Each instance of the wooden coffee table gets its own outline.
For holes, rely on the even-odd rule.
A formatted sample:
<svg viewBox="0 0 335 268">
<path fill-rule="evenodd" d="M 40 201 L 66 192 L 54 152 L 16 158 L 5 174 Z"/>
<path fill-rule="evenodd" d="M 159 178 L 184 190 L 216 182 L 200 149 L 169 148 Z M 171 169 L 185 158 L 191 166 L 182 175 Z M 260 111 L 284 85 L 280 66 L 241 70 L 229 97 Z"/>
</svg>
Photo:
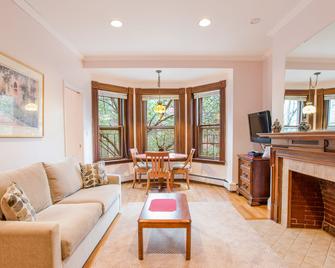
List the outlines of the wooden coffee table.
<svg viewBox="0 0 335 268">
<path fill-rule="evenodd" d="M 138 258 L 143 261 L 143 228 L 186 228 L 186 260 L 190 260 L 191 254 L 191 218 L 188 205 L 187 199 L 185 194 L 179 193 L 150 193 L 148 196 L 138 220 Z M 151 201 L 155 199 L 176 199 L 176 210 L 172 211 L 153 211 L 149 210 Z"/>
</svg>

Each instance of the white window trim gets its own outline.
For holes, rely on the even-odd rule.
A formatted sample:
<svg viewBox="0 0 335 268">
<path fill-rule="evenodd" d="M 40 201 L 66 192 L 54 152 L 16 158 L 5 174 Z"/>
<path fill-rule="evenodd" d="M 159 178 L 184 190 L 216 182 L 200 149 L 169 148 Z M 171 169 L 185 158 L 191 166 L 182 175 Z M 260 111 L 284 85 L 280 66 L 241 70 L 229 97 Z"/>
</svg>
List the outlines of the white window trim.
<svg viewBox="0 0 335 268">
<path fill-rule="evenodd" d="M 112 98 L 127 99 L 127 94 L 122 93 L 118 93 L 109 91 L 99 90 L 98 93 L 99 96 L 109 97 Z"/>
</svg>

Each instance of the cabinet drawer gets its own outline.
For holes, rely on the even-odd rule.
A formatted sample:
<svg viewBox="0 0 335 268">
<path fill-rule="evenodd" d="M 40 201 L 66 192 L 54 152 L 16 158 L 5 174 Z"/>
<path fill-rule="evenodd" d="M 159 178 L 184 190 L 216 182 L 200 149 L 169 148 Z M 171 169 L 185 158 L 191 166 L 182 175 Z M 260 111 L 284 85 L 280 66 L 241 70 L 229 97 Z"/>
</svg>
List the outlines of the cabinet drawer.
<svg viewBox="0 0 335 268">
<path fill-rule="evenodd" d="M 243 160 L 245 159 L 240 159 L 240 165 L 242 165 L 248 168 L 252 167 L 251 166 L 251 161 Z"/>
<path fill-rule="evenodd" d="M 240 167 L 240 176 L 242 176 L 249 180 L 250 180 L 252 176 L 251 177 L 252 173 L 251 169 L 247 169 Z"/>
<path fill-rule="evenodd" d="M 250 183 L 249 179 L 242 176 L 240 176 L 240 180 L 239 187 L 243 190 L 248 193 L 250 193 Z"/>
</svg>

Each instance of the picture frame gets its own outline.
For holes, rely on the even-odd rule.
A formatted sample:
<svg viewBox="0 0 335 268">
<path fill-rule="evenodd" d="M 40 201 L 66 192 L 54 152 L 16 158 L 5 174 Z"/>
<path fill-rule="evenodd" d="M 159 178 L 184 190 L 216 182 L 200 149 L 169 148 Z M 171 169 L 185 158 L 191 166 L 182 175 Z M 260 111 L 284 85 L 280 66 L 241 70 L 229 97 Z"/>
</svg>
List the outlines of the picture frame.
<svg viewBox="0 0 335 268">
<path fill-rule="evenodd" d="M 44 136 L 44 74 L 33 68 L 1 52 L 0 53 L 0 138 L 40 138 Z"/>
</svg>

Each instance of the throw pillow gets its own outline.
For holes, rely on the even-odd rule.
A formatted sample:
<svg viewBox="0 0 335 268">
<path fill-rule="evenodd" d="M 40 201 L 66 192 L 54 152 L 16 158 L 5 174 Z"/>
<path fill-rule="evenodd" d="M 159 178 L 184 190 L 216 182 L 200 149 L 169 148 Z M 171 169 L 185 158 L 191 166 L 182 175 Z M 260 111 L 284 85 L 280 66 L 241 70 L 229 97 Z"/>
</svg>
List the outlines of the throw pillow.
<svg viewBox="0 0 335 268">
<path fill-rule="evenodd" d="M 81 170 L 81 174 L 83 182 L 83 186 L 84 188 L 88 188 L 106 184 L 108 184 L 108 178 L 105 170 L 105 166 L 104 162 L 96 162 L 98 163 L 88 164 L 80 164 Z"/>
<path fill-rule="evenodd" d="M 82 188 L 82 180 L 79 167 L 78 162 L 71 158 L 69 158 L 64 161 L 57 163 L 44 163 L 44 167 L 46 171 L 48 177 L 50 188 L 51 195 L 52 197 L 53 203 L 57 202 L 70 195 Z"/>
<path fill-rule="evenodd" d="M 1 199 L 1 209 L 6 219 L 10 221 L 36 221 L 36 213 L 30 202 L 28 198 L 21 188 L 15 183 L 12 183 L 7 189 L 7 190 Z"/>
</svg>

